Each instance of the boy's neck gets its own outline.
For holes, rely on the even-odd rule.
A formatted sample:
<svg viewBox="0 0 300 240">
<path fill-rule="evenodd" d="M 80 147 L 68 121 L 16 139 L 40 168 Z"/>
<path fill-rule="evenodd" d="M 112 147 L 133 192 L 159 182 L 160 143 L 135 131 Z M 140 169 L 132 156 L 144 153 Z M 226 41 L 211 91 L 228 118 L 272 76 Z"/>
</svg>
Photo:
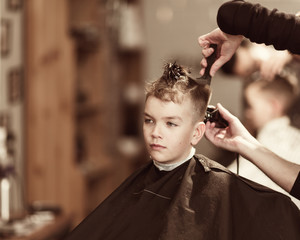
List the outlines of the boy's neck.
<svg viewBox="0 0 300 240">
<path fill-rule="evenodd" d="M 178 162 L 169 164 L 157 162 L 158 161 L 153 160 L 154 165 L 161 171 L 171 171 L 182 164 L 187 161 L 193 157 L 196 151 L 194 147 L 192 147 L 190 152 L 186 159 L 183 160 Z"/>
</svg>

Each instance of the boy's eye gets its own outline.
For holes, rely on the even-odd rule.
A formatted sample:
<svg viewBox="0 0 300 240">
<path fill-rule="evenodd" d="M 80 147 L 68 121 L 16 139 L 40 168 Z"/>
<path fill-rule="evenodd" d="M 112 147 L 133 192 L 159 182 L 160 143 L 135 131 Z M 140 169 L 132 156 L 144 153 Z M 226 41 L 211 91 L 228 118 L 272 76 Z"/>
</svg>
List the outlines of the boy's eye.
<svg viewBox="0 0 300 240">
<path fill-rule="evenodd" d="M 153 123 L 153 120 L 148 118 L 145 118 L 144 121 L 144 123 L 148 124 Z"/>
<path fill-rule="evenodd" d="M 171 122 L 167 122 L 167 125 L 171 127 L 175 127 L 179 125 L 176 124 Z"/>
</svg>

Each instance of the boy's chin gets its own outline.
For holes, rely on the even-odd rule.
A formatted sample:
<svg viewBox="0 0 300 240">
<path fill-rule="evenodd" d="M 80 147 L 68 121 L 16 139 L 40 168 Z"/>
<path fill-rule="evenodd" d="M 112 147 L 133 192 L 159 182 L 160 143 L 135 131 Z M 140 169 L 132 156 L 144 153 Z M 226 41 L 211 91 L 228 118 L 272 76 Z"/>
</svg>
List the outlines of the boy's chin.
<svg viewBox="0 0 300 240">
<path fill-rule="evenodd" d="M 151 159 L 155 161 L 156 162 L 163 164 L 170 164 L 175 163 L 175 161 L 171 159 L 167 158 L 159 157 L 151 155 Z"/>
<path fill-rule="evenodd" d="M 161 156 L 156 156 L 159 154 L 150 154 L 150 158 L 154 161 L 158 162 L 159 163 L 165 163 L 169 161 L 169 160 L 164 158 Z"/>
</svg>

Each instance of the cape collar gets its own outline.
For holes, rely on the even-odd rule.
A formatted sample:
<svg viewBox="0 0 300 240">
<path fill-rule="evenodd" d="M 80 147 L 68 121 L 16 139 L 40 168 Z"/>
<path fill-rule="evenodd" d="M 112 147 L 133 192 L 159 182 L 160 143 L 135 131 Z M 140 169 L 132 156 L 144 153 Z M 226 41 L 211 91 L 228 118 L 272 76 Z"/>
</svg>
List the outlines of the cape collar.
<svg viewBox="0 0 300 240">
<path fill-rule="evenodd" d="M 158 162 L 154 160 L 153 161 L 154 165 L 161 171 L 171 171 L 182 164 L 191 159 L 194 155 L 196 151 L 194 147 L 193 146 L 187 158 L 182 161 L 174 163 L 168 164 Z"/>
</svg>

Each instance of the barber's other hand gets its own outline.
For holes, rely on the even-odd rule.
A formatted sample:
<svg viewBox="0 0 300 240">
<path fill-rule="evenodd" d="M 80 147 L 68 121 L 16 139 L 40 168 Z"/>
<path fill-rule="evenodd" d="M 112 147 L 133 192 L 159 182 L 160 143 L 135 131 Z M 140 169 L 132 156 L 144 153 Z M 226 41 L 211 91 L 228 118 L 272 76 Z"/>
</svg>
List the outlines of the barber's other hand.
<svg viewBox="0 0 300 240">
<path fill-rule="evenodd" d="M 202 53 L 205 58 L 202 59 L 201 64 L 202 68 L 200 72 L 201 75 L 203 75 L 206 67 L 207 67 L 207 63 L 206 58 L 212 54 L 213 53 L 213 49 L 208 47 L 211 44 L 217 44 L 218 46 L 217 51 L 217 59 L 211 68 L 210 73 L 211 76 L 214 76 L 218 69 L 228 61 L 236 51 L 244 37 L 240 35 L 230 35 L 223 32 L 218 28 L 207 34 L 203 35 L 198 38 L 199 45 L 203 48 Z"/>
<path fill-rule="evenodd" d="M 274 51 L 269 58 L 262 62 L 260 66 L 260 73 L 263 78 L 267 80 L 273 80 L 276 74 L 280 74 L 284 68 L 286 64 L 290 62 L 292 60 L 293 56 L 293 55 L 288 52 L 287 50 L 283 51 L 279 51 L 275 50 Z"/>
<path fill-rule="evenodd" d="M 237 152 L 242 154 L 240 150 L 241 145 L 247 145 L 253 143 L 257 143 L 257 141 L 247 130 L 243 125 L 238 118 L 233 115 L 226 109 L 220 104 L 216 104 L 222 117 L 228 122 L 229 126 L 226 128 L 216 128 L 215 123 L 207 122 L 206 125 L 206 130 L 205 135 L 208 140 L 218 147 L 220 147 L 233 152 Z"/>
</svg>

